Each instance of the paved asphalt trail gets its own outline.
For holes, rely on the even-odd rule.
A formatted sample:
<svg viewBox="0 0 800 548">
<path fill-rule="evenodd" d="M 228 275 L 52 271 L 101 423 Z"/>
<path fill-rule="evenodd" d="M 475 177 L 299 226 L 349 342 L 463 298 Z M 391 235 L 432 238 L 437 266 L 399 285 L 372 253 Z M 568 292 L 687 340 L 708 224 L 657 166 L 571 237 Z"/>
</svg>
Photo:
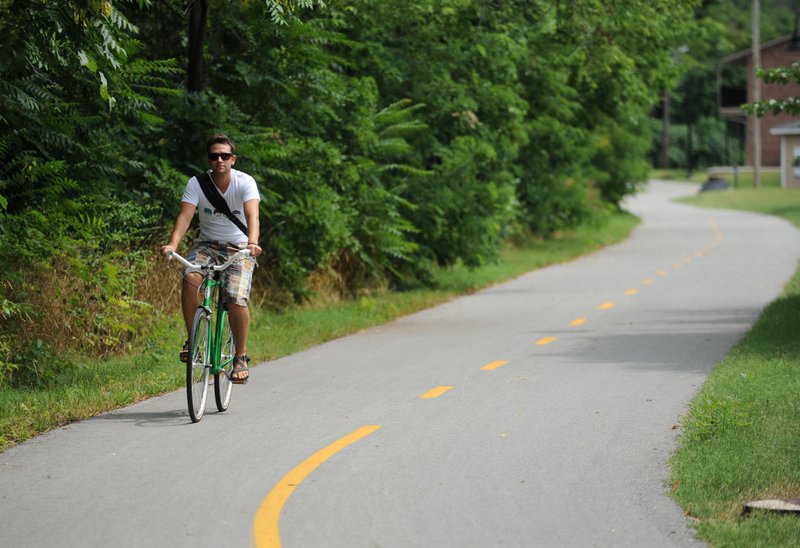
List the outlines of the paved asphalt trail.
<svg viewBox="0 0 800 548">
<path fill-rule="evenodd" d="M 264 531 L 276 533 L 265 496 L 282 490 L 279 536 L 286 547 L 682 546 L 696 544 L 681 512 L 667 495 L 665 461 L 674 449 L 678 424 L 688 402 L 715 363 L 747 331 L 765 305 L 779 294 L 800 259 L 800 233 L 782 220 L 748 213 L 698 209 L 669 202 L 673 197 L 694 192 L 695 187 L 654 181 L 627 205 L 644 220 L 628 241 L 563 265 L 549 267 L 479 293 L 256 368 L 247 388 L 236 387 L 230 410 L 220 415 L 211 408 L 200 424 L 190 424 L 182 391 L 48 433 L 0 455 L 0 545 L 17 547 L 270 546 Z M 367 424 L 380 428 L 311 464 L 305 459 Z M 307 476 L 280 478 L 305 462 Z M 419 397 L 440 386 L 453 387 L 434 398 Z"/>
</svg>

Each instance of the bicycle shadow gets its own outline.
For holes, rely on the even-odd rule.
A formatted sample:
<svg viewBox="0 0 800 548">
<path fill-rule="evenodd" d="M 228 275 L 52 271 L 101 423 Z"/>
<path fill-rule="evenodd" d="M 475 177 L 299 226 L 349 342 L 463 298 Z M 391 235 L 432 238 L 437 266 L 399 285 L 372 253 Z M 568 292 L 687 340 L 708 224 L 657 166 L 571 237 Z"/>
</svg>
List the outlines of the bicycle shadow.
<svg viewBox="0 0 800 548">
<path fill-rule="evenodd" d="M 150 412 L 142 411 L 134 411 L 130 412 L 122 411 L 116 411 L 97 416 L 95 419 L 106 420 L 112 420 L 131 423 L 138 427 L 170 427 L 193 424 L 187 410 L 173 410 L 171 411 L 154 411 Z"/>
</svg>

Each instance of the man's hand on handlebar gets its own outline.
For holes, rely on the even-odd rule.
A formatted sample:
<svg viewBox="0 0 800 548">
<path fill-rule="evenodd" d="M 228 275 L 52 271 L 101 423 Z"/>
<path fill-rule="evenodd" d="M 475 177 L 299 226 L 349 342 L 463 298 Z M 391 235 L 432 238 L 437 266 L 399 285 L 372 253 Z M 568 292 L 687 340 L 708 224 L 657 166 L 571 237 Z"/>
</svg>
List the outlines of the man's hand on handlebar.
<svg viewBox="0 0 800 548">
<path fill-rule="evenodd" d="M 262 253 L 262 249 L 259 245 L 254 243 L 251 243 L 247 245 L 247 249 L 251 251 L 250 252 L 253 257 L 257 257 Z"/>
</svg>

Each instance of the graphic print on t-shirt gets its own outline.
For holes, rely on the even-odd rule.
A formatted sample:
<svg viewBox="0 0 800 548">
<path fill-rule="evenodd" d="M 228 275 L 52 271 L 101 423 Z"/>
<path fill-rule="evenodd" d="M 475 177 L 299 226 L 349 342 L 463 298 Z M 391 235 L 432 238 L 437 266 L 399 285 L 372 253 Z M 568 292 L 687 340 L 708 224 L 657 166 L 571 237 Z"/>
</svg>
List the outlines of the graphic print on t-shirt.
<svg viewBox="0 0 800 548">
<path fill-rule="evenodd" d="M 221 216 L 226 217 L 226 215 L 222 212 L 216 209 L 212 210 L 211 208 L 204 208 L 203 211 L 205 215 Z M 241 216 L 242 212 L 239 210 L 235 209 L 231 211 L 234 215 Z"/>
</svg>

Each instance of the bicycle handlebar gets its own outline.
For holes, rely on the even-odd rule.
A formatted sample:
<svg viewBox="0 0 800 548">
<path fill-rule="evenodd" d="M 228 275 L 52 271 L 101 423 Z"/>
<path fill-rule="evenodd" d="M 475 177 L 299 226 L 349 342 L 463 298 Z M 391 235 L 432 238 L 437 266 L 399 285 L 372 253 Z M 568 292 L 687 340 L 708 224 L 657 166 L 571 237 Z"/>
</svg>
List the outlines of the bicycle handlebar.
<svg viewBox="0 0 800 548">
<path fill-rule="evenodd" d="M 252 255 L 251 254 L 249 249 L 244 249 L 239 251 L 232 256 L 224 263 L 220 265 L 205 265 L 197 263 L 192 263 L 174 251 L 169 251 L 166 256 L 168 261 L 174 258 L 184 265 L 188 268 L 196 269 L 201 271 L 208 270 L 216 272 L 225 270 L 232 264 L 244 257 Z"/>
</svg>

